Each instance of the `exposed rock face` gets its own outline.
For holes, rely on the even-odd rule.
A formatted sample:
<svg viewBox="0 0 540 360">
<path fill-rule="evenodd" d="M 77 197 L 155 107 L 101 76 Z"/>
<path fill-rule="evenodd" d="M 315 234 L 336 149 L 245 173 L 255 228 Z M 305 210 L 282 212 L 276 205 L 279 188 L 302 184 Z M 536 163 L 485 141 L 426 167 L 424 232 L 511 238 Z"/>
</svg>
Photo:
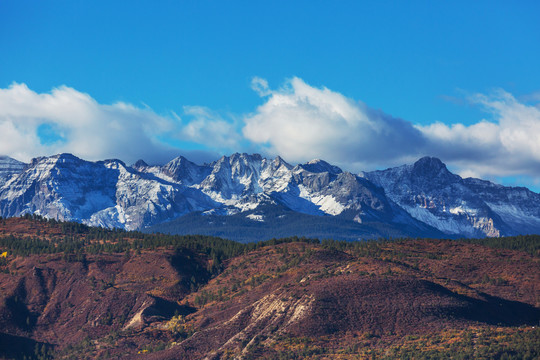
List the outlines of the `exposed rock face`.
<svg viewBox="0 0 540 360">
<path fill-rule="evenodd" d="M 507 187 L 499 185 L 483 180 L 471 178 L 463 179 L 464 184 L 480 198 L 492 211 L 498 215 L 509 228 L 506 232 L 503 229 L 503 233 L 523 234 L 536 233 L 540 233 L 540 195 L 529 190 L 523 187 Z"/>
<path fill-rule="evenodd" d="M 22 172 L 26 164 L 12 158 L 5 156 L 0 156 L 0 184 L 8 179 L 13 175 L 18 174 Z"/>
<path fill-rule="evenodd" d="M 175 256 L 172 252 L 161 251 L 128 258 L 120 254 L 89 256 L 82 261 L 64 261 L 60 255 L 46 257 L 32 256 L 15 260 L 20 271 L 15 275 L 0 274 L 4 290 L 0 296 L 0 326 L 3 332 L 24 336 L 32 335 L 47 342 L 57 337 L 60 344 L 76 343 L 82 340 L 89 332 L 106 336 L 113 328 L 138 329 L 146 326 L 148 322 L 170 319 L 175 314 L 186 314 L 192 311 L 189 307 L 178 305 L 175 300 L 189 292 L 189 279 L 193 276 L 203 279 L 205 274 L 192 271 L 201 260 L 192 254 L 190 258 L 182 257 L 183 267 L 177 266 Z"/>
<path fill-rule="evenodd" d="M 357 175 L 347 172 L 322 160 L 316 160 L 294 166 L 279 158 L 267 159 L 257 154 L 240 154 L 236 153 L 206 165 L 198 165 L 180 156 L 162 166 L 151 166 L 140 160 L 130 167 L 119 160 L 89 162 L 68 154 L 37 158 L 27 165 L 8 158 L 0 158 L 0 216 L 8 217 L 31 213 L 57 219 L 81 221 L 86 224 L 135 230 L 162 223 L 193 212 L 221 215 L 229 215 L 251 210 L 270 204 L 284 206 L 298 213 L 335 216 L 359 223 L 374 222 L 390 224 L 394 227 L 406 229 L 405 234 L 433 236 L 434 231 L 457 236 L 496 236 L 540 232 L 540 195 L 523 188 L 511 188 L 476 179 L 464 179 L 450 172 L 439 159 L 426 157 L 411 165 Z M 264 221 L 264 214 L 258 214 L 249 221 Z"/>
<path fill-rule="evenodd" d="M 490 182 L 472 178 L 464 179 L 450 172 L 438 158 L 424 157 L 413 164 L 384 170 L 365 173 L 366 178 L 385 189 L 387 196 L 417 219 L 430 225 L 446 233 L 464 236 L 498 236 L 540 232 L 540 195 L 523 188 L 504 187 Z"/>
<path fill-rule="evenodd" d="M 207 165 L 199 166 L 182 157 L 177 158 L 163 166 L 150 166 L 139 160 L 132 168 L 117 160 L 87 162 L 66 153 L 54 156 L 34 159 L 27 169 L 6 183 L 0 190 L 0 207 L 2 216 L 15 216 L 26 213 L 33 213 L 62 220 L 75 220 L 94 225 L 123 228 L 133 230 L 168 220 L 193 211 L 211 211 L 226 214 L 252 209 L 263 203 L 280 203 L 298 212 L 320 215 L 337 215 L 347 212 L 347 216 L 361 221 L 372 220 L 393 221 L 395 212 L 382 191 L 368 181 L 320 160 L 293 167 L 278 157 L 273 160 L 263 158 L 259 155 L 234 154 Z"/>
<path fill-rule="evenodd" d="M 367 257 L 358 260 L 346 253 L 313 248 L 309 260 L 276 277 L 268 276 L 259 286 L 251 286 L 243 295 L 227 297 L 204 305 L 189 318 L 199 331 L 178 345 L 153 355 L 152 359 L 202 358 L 217 359 L 235 354 L 234 358 L 274 358 L 284 349 L 278 339 L 310 339 L 310 343 L 323 339 L 325 347 L 349 337 L 351 343 L 356 343 L 365 334 L 381 340 L 388 334 L 394 334 L 401 340 L 405 334 L 432 334 L 454 328 L 462 329 L 483 324 L 516 325 L 525 323 L 534 324 L 539 317 L 539 311 L 535 307 L 504 299 L 501 293 L 485 288 L 478 291 L 469 286 L 475 271 L 491 271 L 490 257 L 496 251 L 485 249 L 485 257 L 478 259 L 474 250 L 459 242 L 447 241 L 412 240 L 395 246 L 400 249 L 404 263 L 394 266 L 392 275 L 387 271 L 388 263 Z M 226 287 L 229 292 L 231 282 L 254 278 L 262 272 L 270 275 L 286 255 L 279 251 L 261 248 L 257 257 L 232 260 L 229 266 L 234 269 L 241 265 L 241 271 L 226 271 L 208 283 L 203 291 L 218 294 Z M 429 250 L 422 246 L 421 252 L 446 254 L 442 260 L 428 260 L 434 273 L 426 277 L 426 272 L 404 265 L 413 258 L 418 259 L 419 244 L 428 245 Z M 299 253 L 294 252 L 292 245 L 289 249 L 290 260 L 302 255 L 302 246 L 298 247 Z M 471 273 L 462 266 L 474 262 L 478 267 Z M 443 279 L 447 276 L 458 276 L 459 281 Z M 535 277 L 525 272 L 517 277 Z M 326 269 L 330 275 L 323 275 L 319 269 Z M 198 295 L 191 294 L 186 298 L 193 299 Z M 530 261 L 531 270 L 538 268 Z M 508 263 L 508 267 L 516 266 L 516 262 Z M 531 281 L 527 286 L 531 290 L 534 285 Z M 516 274 L 524 269 L 512 269 Z M 536 302 L 532 295 L 528 300 Z"/>
<path fill-rule="evenodd" d="M 58 155 L 34 160 L 23 172 L 7 181 L 0 189 L 0 212 L 3 217 L 17 216 L 27 212 L 61 220 L 74 220 L 97 226 L 118 227 L 130 230 L 138 229 L 146 225 L 166 220 L 196 210 L 209 207 L 213 202 L 199 191 L 137 171 L 118 160 L 111 160 L 99 162 L 88 162 L 69 154 Z"/>
</svg>

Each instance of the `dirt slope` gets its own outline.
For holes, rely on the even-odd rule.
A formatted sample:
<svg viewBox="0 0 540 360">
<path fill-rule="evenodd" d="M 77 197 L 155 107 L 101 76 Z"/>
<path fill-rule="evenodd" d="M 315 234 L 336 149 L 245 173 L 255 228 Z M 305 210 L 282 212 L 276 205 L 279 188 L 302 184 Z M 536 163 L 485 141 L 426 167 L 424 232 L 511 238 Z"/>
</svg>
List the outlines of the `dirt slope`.
<svg viewBox="0 0 540 360">
<path fill-rule="evenodd" d="M 171 248 L 77 255 L 61 253 L 17 255 L 10 253 L 0 261 L 0 358 L 109 358 L 190 359 L 213 358 L 312 358 L 401 357 L 406 350 L 416 358 L 429 351 L 450 352 L 458 345 L 474 357 L 485 358 L 511 352 L 536 356 L 538 330 L 532 327 L 540 322 L 540 258 L 520 251 L 496 249 L 448 240 L 408 240 L 355 246 L 298 242 L 262 246 L 224 261 L 217 270 L 211 255 L 183 248 Z M 25 228 L 23 220 L 1 220 L 0 236 L 59 237 L 66 231 L 30 221 Z"/>
</svg>

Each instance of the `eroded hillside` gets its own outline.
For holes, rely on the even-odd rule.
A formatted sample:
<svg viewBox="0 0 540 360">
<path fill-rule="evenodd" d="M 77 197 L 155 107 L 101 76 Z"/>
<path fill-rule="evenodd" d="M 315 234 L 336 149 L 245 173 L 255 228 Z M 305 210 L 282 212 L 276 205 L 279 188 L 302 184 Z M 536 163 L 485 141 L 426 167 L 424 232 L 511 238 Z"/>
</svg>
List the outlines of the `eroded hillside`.
<svg viewBox="0 0 540 360">
<path fill-rule="evenodd" d="M 244 245 L 214 238 L 149 235 L 90 228 L 76 224 L 17 218 L 0 220 L 0 275 L 0 354 L 7 358 L 147 358 L 151 359 L 204 358 L 352 358 L 441 357 L 458 354 L 464 358 L 491 358 L 505 356 L 524 358 L 539 356 L 540 288 L 539 237 L 501 239 L 501 243 L 478 240 L 493 246 L 449 240 L 413 239 L 367 243 L 323 242 L 295 238 Z"/>
</svg>

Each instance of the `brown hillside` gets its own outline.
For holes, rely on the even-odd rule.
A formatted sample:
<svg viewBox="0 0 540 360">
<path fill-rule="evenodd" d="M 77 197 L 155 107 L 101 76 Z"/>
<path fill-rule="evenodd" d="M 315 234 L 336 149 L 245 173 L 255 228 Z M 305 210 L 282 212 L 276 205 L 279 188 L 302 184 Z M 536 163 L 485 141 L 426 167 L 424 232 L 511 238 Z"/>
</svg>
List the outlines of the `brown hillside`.
<svg viewBox="0 0 540 360">
<path fill-rule="evenodd" d="M 477 246 L 441 241 L 435 244 L 425 241 L 411 241 L 405 243 L 385 244 L 378 255 L 357 256 L 303 244 L 289 244 L 263 249 L 232 261 L 225 272 L 213 280 L 200 291 L 187 297 L 190 303 L 200 304 L 203 298 L 210 301 L 188 318 L 199 331 L 179 345 L 161 353 L 156 353 L 154 358 L 171 359 L 180 356 L 200 358 L 210 354 L 214 356 L 249 354 L 251 350 L 262 348 L 264 353 L 280 347 L 280 337 L 312 340 L 315 344 L 321 339 L 325 339 L 323 347 L 347 347 L 352 339 L 368 335 L 379 341 L 392 341 L 408 334 L 420 335 L 470 327 L 495 325 L 512 326 L 538 323 L 540 312 L 534 306 L 539 296 L 538 261 L 523 253 L 499 251 Z M 464 256 L 465 265 L 460 263 L 461 255 L 482 250 L 483 258 L 476 260 L 475 273 L 464 278 L 441 276 L 449 270 L 443 266 L 434 266 L 433 262 L 453 263 L 458 269 L 466 266 L 468 258 Z M 501 266 L 507 281 L 490 283 L 485 281 L 493 269 Z M 501 256 L 509 262 L 507 266 L 501 265 Z M 507 299 L 499 296 L 508 293 L 514 294 Z M 455 276 L 461 273 L 449 271 Z"/>
<path fill-rule="evenodd" d="M 5 218 L 0 220 L 0 236 L 13 235 L 25 237 L 37 237 L 35 236 L 52 237 L 63 235 L 60 223 L 56 222 L 35 221 L 31 221 L 27 218 L 22 218 L 14 217 L 12 218 Z"/>
<path fill-rule="evenodd" d="M 214 277 L 209 272 L 216 260 L 203 252 L 167 246 L 154 249 L 127 250 L 120 253 L 64 253 L 17 255 L 9 249 L 7 258 L 0 259 L 0 357 L 20 358 L 24 355 L 36 358 L 144 358 L 155 359 L 246 358 L 379 358 L 451 353 L 457 349 L 475 358 L 488 358 L 501 353 L 537 354 L 539 333 L 534 326 L 540 322 L 540 273 L 539 258 L 520 251 L 496 249 L 454 241 L 436 240 L 409 240 L 344 247 L 299 242 L 263 246 L 224 261 Z M 1 234 L 22 234 L 46 239 L 65 235 L 65 227 L 23 219 L 2 220 Z"/>
</svg>

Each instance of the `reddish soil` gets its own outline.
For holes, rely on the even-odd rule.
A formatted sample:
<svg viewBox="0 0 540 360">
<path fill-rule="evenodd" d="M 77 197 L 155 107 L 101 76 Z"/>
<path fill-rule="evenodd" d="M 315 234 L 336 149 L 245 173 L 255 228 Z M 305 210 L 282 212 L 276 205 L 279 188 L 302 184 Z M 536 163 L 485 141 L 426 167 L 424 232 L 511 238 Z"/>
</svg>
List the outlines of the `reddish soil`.
<svg viewBox="0 0 540 360">
<path fill-rule="evenodd" d="M 220 274 L 211 278 L 207 270 L 209 263 L 207 256 L 186 250 L 174 252 L 165 249 L 117 254 L 88 255 L 80 261 L 58 254 L 9 257 L 0 265 L 0 357 L 16 358 L 23 354 L 32 356 L 35 346 L 53 348 L 57 358 L 134 358 L 165 359 L 234 358 L 274 358 L 286 350 L 304 357 L 327 358 L 320 351 L 330 354 L 361 345 L 363 354 L 397 345 L 406 337 L 430 334 L 458 334 L 465 329 L 506 329 L 513 334 L 516 327 L 537 325 L 540 320 L 540 259 L 519 251 L 497 250 L 481 246 L 442 240 L 412 240 L 400 242 L 375 244 L 371 247 L 341 251 L 312 244 L 294 243 L 263 247 L 226 261 Z M 0 220 L 0 236 L 17 233 L 27 236 L 60 236 L 55 227 L 21 219 Z M 171 328 L 170 320 L 176 315 L 181 322 L 180 330 Z"/>
<path fill-rule="evenodd" d="M 20 237 L 34 237 L 38 236 L 49 237 L 62 236 L 62 230 L 59 223 L 53 223 L 33 221 L 29 221 L 28 219 L 15 217 L 11 218 L 0 219 L 0 236 L 14 235 Z"/>
</svg>

